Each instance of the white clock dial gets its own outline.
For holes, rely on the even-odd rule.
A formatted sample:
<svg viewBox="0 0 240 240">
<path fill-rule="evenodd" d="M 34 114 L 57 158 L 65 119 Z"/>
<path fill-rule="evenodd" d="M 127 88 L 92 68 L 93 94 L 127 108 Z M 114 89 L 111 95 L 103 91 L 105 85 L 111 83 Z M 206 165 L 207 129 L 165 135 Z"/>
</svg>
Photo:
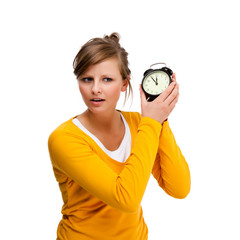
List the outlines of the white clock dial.
<svg viewBox="0 0 240 240">
<path fill-rule="evenodd" d="M 146 76 L 143 82 L 143 87 L 145 91 L 149 94 L 154 95 L 158 95 L 162 93 L 168 86 L 170 83 L 170 79 L 167 73 L 166 73 L 162 71 L 155 71 Z"/>
</svg>

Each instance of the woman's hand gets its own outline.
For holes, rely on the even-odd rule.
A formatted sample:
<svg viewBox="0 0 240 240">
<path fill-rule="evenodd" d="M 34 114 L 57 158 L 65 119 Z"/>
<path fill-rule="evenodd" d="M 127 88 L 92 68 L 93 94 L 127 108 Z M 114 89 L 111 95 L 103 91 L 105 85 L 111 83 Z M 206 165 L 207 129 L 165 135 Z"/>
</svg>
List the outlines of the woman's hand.
<svg viewBox="0 0 240 240">
<path fill-rule="evenodd" d="M 142 117 L 148 117 L 152 118 L 156 120 L 162 124 L 168 117 L 174 108 L 178 100 L 179 94 L 179 86 L 176 81 L 176 77 L 175 72 L 172 76 L 172 82 L 165 91 L 158 96 L 154 101 L 150 102 L 147 101 L 144 93 L 140 85 L 140 89 L 141 105 Z"/>
</svg>

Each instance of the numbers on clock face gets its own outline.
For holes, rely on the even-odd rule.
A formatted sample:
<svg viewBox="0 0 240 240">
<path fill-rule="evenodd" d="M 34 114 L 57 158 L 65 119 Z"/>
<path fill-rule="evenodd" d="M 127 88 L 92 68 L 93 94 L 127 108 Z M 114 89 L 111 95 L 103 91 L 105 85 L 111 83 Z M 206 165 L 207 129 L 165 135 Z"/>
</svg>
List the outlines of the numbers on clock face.
<svg viewBox="0 0 240 240">
<path fill-rule="evenodd" d="M 162 93 L 168 86 L 170 83 L 170 79 L 167 73 L 166 73 L 162 71 L 155 71 L 153 72 L 152 72 L 144 78 L 143 85 L 144 90 L 148 93 L 152 95 L 158 95 Z"/>
</svg>

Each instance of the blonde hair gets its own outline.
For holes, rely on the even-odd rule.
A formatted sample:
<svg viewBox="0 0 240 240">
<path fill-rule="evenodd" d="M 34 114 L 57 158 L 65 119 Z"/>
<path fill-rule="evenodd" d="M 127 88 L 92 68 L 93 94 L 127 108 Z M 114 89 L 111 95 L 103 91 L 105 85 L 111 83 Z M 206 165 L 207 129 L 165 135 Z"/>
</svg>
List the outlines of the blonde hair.
<svg viewBox="0 0 240 240">
<path fill-rule="evenodd" d="M 129 65 L 128 60 L 128 54 L 125 50 L 119 43 L 120 37 L 119 33 L 114 32 L 110 36 L 106 35 L 102 38 L 93 38 L 83 45 L 79 51 L 74 59 L 73 63 L 74 73 L 77 79 L 86 71 L 89 66 L 99 63 L 107 59 L 114 57 L 118 59 L 119 64 L 119 68 L 122 78 L 128 82 L 128 92 L 125 93 L 125 101 L 132 92 L 132 87 L 130 81 L 130 76 L 131 72 L 128 66 Z"/>
</svg>

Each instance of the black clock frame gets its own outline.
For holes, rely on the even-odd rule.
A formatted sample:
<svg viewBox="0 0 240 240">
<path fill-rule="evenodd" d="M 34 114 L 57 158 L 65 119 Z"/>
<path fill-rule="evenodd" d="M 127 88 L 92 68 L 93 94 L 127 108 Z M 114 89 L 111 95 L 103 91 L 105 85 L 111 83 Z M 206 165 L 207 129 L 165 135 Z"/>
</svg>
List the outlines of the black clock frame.
<svg viewBox="0 0 240 240">
<path fill-rule="evenodd" d="M 163 67 L 159 69 L 149 69 L 144 72 L 142 81 L 141 86 L 145 94 L 147 101 L 152 101 L 160 95 L 162 93 L 155 95 L 153 95 L 146 92 L 143 87 L 143 83 L 145 78 L 151 73 L 158 71 L 158 72 L 161 71 L 165 72 L 169 77 L 170 79 L 169 85 L 172 81 L 172 77 L 171 79 L 173 72 L 170 68 L 166 67 Z"/>
</svg>

